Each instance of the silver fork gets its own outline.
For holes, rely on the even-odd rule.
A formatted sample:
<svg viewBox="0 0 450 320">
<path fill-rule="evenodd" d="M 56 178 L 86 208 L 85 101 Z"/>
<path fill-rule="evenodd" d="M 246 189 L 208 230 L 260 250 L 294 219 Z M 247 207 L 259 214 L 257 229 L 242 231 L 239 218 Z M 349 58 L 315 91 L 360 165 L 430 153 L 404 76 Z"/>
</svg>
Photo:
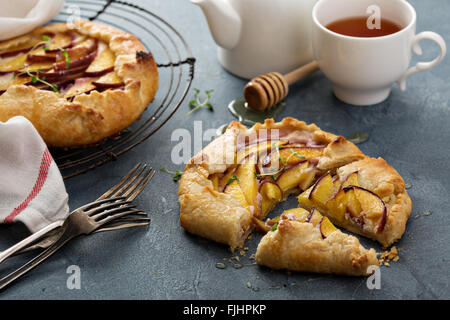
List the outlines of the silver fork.
<svg viewBox="0 0 450 320">
<path fill-rule="evenodd" d="M 131 215 L 141 215 L 145 214 L 141 210 L 137 210 L 130 202 L 138 196 L 153 177 L 154 172 L 151 168 L 145 171 L 147 165 L 141 166 L 138 164 L 113 187 L 95 201 L 89 204 L 83 206 L 70 213 L 58 232 L 51 235 L 51 239 L 46 238 L 47 242 L 51 242 L 50 246 L 31 260 L 16 270 L 12 272 L 0 280 L 0 289 L 2 289 L 40 264 L 54 253 L 66 243 L 72 239 L 80 235 L 87 235 L 95 232 L 115 230 L 125 228 L 144 225 L 148 225 L 150 219 L 139 217 L 138 222 L 122 224 L 122 222 L 131 220 L 123 217 Z M 136 217 L 130 221 L 135 221 Z"/>
<path fill-rule="evenodd" d="M 152 168 L 148 168 L 147 164 L 138 163 L 124 176 L 116 184 L 95 200 L 98 201 L 113 197 L 126 197 L 126 201 L 133 201 L 142 191 L 154 176 L 155 172 Z M 41 248 L 41 249 L 49 247 L 52 244 L 60 237 L 63 231 L 59 224 L 55 223 L 36 233 L 23 240 L 14 246 L 0 253 L 0 263 L 10 256 L 19 254 Z M 94 233 L 148 225 L 151 220 L 143 213 L 135 212 L 133 217 L 126 217 L 117 219 L 112 222 L 105 225 L 94 231 Z"/>
</svg>

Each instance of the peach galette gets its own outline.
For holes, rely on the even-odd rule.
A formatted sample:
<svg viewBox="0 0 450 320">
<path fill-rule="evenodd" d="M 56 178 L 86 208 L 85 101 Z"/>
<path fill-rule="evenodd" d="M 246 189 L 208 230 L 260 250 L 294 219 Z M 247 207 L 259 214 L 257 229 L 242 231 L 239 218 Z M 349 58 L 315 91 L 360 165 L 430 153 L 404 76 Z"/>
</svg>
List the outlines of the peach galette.
<svg viewBox="0 0 450 320">
<path fill-rule="evenodd" d="M 405 190 L 403 180 L 394 169 L 381 159 L 373 159 L 366 156 L 352 143 L 340 136 L 325 132 L 313 124 L 308 125 L 292 118 L 286 118 L 276 124 L 271 118 L 249 129 L 237 122 L 232 122 L 223 135 L 212 142 L 188 162 L 179 184 L 180 222 L 187 231 L 229 245 L 232 250 L 242 246 L 249 233 L 255 229 L 266 233 L 258 247 L 256 255 L 257 263 L 274 268 L 286 268 L 291 270 L 359 275 L 367 274 L 367 265 L 378 264 L 374 250 L 365 250 L 355 237 L 344 234 L 334 227 L 335 224 L 353 232 L 373 238 L 387 246 L 402 236 L 411 208 L 411 201 Z M 297 194 L 301 208 L 286 211 L 279 217 L 266 220 L 266 216 L 291 193 Z"/>
<path fill-rule="evenodd" d="M 154 98 L 158 85 L 158 71 L 153 57 L 135 36 L 104 25 L 82 20 L 78 20 L 72 30 L 68 24 L 58 24 L 41 27 L 26 35 L 9 40 L 0 43 L 0 121 L 5 121 L 14 116 L 21 115 L 29 119 L 50 146 L 69 147 L 95 143 L 124 129 L 137 119 Z"/>
</svg>

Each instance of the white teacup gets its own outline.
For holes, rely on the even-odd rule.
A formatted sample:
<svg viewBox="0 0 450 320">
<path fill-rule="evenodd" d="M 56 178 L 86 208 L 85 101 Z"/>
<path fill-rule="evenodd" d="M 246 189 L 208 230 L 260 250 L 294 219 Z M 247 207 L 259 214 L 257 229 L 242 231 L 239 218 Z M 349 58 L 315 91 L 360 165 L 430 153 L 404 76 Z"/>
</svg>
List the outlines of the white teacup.
<svg viewBox="0 0 450 320">
<path fill-rule="evenodd" d="M 442 61 L 446 53 L 446 44 L 441 36 L 433 32 L 423 32 L 416 35 L 416 13 L 414 7 L 404 0 L 320 0 L 313 9 L 313 29 L 312 37 L 314 54 L 321 70 L 333 84 L 333 91 L 340 100 L 353 105 L 370 105 L 382 102 L 389 96 L 393 82 L 397 82 L 403 91 L 406 87 L 406 78 L 413 73 L 430 70 Z M 331 31 L 325 27 L 335 21 L 347 18 L 364 16 L 369 17 L 367 9 L 374 5 L 379 7 L 382 18 L 395 22 L 402 27 L 401 31 L 385 36 L 369 38 L 347 36 Z M 419 42 L 423 39 L 429 39 L 434 41 L 440 46 L 440 55 L 431 62 L 422 62 L 408 69 L 411 60 L 412 50 L 418 55 L 423 54 Z"/>
</svg>

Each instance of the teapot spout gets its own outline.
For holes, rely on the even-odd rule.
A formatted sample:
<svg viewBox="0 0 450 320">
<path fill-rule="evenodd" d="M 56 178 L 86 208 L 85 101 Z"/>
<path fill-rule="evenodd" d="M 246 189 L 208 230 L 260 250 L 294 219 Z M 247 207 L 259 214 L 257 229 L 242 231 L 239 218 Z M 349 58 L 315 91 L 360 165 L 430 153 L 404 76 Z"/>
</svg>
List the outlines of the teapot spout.
<svg viewBox="0 0 450 320">
<path fill-rule="evenodd" d="M 202 10 L 206 18 L 212 37 L 219 46 L 225 49 L 233 49 L 239 42 L 241 30 L 241 19 L 239 15 L 229 2 L 229 0 L 191 0 L 191 2 L 199 6 Z"/>
</svg>

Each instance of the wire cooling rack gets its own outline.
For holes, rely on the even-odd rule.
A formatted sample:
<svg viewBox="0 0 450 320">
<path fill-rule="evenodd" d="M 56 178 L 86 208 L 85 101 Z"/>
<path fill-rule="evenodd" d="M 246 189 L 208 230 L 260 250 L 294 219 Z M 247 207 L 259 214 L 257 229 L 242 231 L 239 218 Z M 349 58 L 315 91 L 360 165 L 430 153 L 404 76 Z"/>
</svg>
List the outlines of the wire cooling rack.
<svg viewBox="0 0 450 320">
<path fill-rule="evenodd" d="M 159 88 L 154 100 L 143 114 L 140 119 L 125 130 L 101 144 L 89 147 L 64 150 L 60 149 L 52 149 L 51 154 L 58 165 L 64 178 L 70 178 L 93 169 L 117 158 L 138 145 L 151 136 L 167 122 L 179 108 L 189 89 L 194 76 L 195 60 L 187 43 L 177 30 L 162 18 L 148 10 L 128 2 L 112 0 L 82 0 L 72 1 L 68 0 L 65 4 L 64 9 L 51 23 L 68 22 L 77 17 L 109 25 L 136 35 L 141 41 L 147 50 L 151 51 L 158 65 L 159 75 Z"/>
</svg>

